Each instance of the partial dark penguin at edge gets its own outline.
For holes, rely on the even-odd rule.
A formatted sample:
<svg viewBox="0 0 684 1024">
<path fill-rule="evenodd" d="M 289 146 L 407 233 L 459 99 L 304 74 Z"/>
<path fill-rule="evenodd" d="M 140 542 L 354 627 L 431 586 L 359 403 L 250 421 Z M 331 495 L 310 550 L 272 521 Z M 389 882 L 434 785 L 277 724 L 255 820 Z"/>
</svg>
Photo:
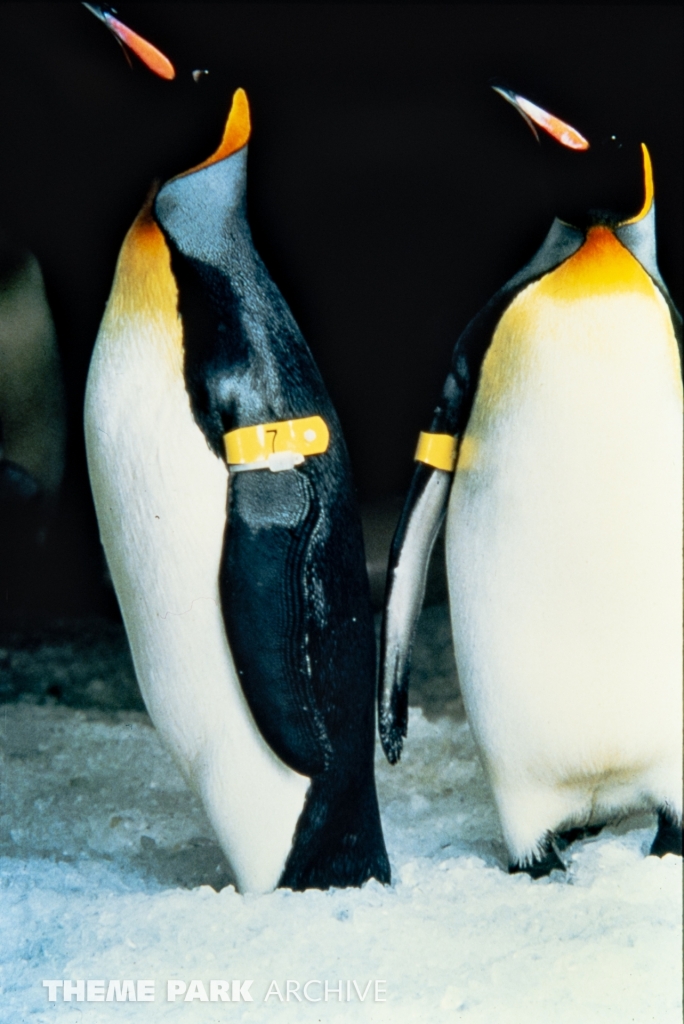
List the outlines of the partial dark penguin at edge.
<svg viewBox="0 0 684 1024">
<path fill-rule="evenodd" d="M 40 587 L 47 540 L 55 515 L 65 464 L 66 413 L 61 364 L 55 329 L 45 290 L 41 269 L 34 255 L 0 231 L 0 594 L 0 618 L 14 619 L 32 615 L 41 602 Z"/>
</svg>

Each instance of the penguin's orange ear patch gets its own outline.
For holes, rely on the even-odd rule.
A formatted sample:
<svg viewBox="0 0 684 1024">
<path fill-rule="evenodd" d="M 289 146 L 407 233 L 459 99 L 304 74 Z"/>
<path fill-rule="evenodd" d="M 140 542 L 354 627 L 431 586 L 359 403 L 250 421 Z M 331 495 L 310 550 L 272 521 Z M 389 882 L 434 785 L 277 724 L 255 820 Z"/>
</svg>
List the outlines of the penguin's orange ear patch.
<svg viewBox="0 0 684 1024">
<path fill-rule="evenodd" d="M 633 217 L 623 222 L 620 226 L 624 226 L 636 223 L 643 219 L 649 213 L 654 197 L 654 190 L 652 164 L 649 151 L 644 143 L 641 144 L 643 163 L 644 189 L 644 201 L 641 210 Z"/>
<path fill-rule="evenodd" d="M 508 89 L 494 86 L 494 90 L 517 109 L 531 128 L 536 137 L 537 135 L 535 125 L 541 128 L 562 145 L 568 148 L 580 151 L 589 149 L 590 144 L 575 128 L 516 93 Z"/>
<path fill-rule="evenodd" d="M 246 92 L 240 88 L 235 92 L 222 139 L 218 149 L 206 160 L 178 177 L 182 177 L 208 167 L 230 156 L 246 145 L 250 138 L 251 128 L 250 110 Z"/>
<path fill-rule="evenodd" d="M 249 140 L 251 132 L 250 110 L 246 92 L 242 89 L 238 89 L 235 93 L 220 146 L 214 154 L 210 157 L 208 162 L 212 163 L 220 161 L 245 146 Z"/>
</svg>

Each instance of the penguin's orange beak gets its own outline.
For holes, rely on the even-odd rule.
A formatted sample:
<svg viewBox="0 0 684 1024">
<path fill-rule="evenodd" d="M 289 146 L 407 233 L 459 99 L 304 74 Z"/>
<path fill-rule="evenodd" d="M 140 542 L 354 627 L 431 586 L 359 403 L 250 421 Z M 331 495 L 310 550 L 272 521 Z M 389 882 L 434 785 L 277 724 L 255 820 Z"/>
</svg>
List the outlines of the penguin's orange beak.
<svg viewBox="0 0 684 1024">
<path fill-rule="evenodd" d="M 582 151 L 589 149 L 589 143 L 575 128 L 516 93 L 503 87 L 493 86 L 494 90 L 518 110 L 530 127 L 537 138 L 536 126 L 540 127 L 562 145 L 574 150 Z"/>
<path fill-rule="evenodd" d="M 95 5 L 84 3 L 83 5 L 105 24 L 121 44 L 129 49 L 154 73 L 163 79 L 170 80 L 174 79 L 176 74 L 174 66 L 166 56 L 152 44 L 120 21 L 111 13 Z"/>
</svg>

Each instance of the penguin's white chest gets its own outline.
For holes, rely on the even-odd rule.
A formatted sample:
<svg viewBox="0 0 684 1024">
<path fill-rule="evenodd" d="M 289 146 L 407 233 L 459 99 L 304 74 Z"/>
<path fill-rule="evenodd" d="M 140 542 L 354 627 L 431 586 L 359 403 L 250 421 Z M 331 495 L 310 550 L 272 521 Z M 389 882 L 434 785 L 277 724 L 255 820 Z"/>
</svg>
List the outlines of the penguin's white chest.
<svg viewBox="0 0 684 1024">
<path fill-rule="evenodd" d="M 543 280 L 521 291 L 503 316 L 486 357 L 467 432 L 463 440 L 448 510 L 447 557 L 456 658 L 467 711 L 491 778 L 510 849 L 527 855 L 542 831 L 635 806 L 669 804 L 681 815 L 682 399 L 674 337 L 666 305 L 644 274 L 648 284 L 630 291 L 606 288 L 567 301 Z"/>
<path fill-rule="evenodd" d="M 169 324 L 154 315 L 124 316 L 114 303 L 103 323 L 91 365 L 86 402 L 86 435 L 90 473 L 102 540 L 127 630 L 139 683 L 152 719 L 186 775 L 198 791 L 242 890 L 268 890 L 278 884 L 309 782 L 286 767 L 267 746 L 253 720 L 241 690 L 226 637 L 217 586 L 225 526 L 228 477 L 224 464 L 212 453 L 193 418 L 183 380 L 179 337 L 169 336 Z"/>
</svg>

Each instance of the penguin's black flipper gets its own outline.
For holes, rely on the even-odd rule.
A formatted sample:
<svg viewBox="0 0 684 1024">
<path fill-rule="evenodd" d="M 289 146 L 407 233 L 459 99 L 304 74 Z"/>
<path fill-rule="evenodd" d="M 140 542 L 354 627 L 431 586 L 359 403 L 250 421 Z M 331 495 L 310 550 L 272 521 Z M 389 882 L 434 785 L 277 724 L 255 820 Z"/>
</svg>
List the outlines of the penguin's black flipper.
<svg viewBox="0 0 684 1024">
<path fill-rule="evenodd" d="M 227 525 L 220 576 L 222 608 L 234 661 L 247 702 L 266 742 L 289 767 L 309 777 L 325 772 L 333 753 L 313 686 L 309 638 L 313 624 L 310 619 L 315 610 L 309 577 L 310 550 L 319 515 L 315 493 L 306 475 L 295 470 L 275 473 L 266 470 L 233 475 L 229 491 Z"/>
<path fill-rule="evenodd" d="M 246 215 L 246 171 L 250 118 L 246 95 L 237 91 L 220 148 L 207 162 L 164 185 L 154 201 L 154 214 L 167 239 L 183 331 L 183 375 L 193 417 L 213 454 L 228 465 L 227 515 L 218 580 L 225 635 L 244 696 L 262 739 L 286 767 L 311 780 L 278 884 L 295 889 L 363 884 L 370 876 L 389 882 L 389 866 L 383 840 L 373 776 L 375 720 L 375 638 L 361 527 L 340 426 L 318 370 L 287 305 L 254 248 Z M 317 438 L 316 430 L 300 427 L 307 418 L 321 419 L 326 429 L 326 447 L 291 451 L 295 463 L 270 458 L 289 452 L 274 446 L 278 430 L 267 431 L 272 448 L 248 455 L 227 441 L 243 430 L 297 423 L 303 432 L 297 443 Z"/>
<path fill-rule="evenodd" d="M 390 763 L 398 762 L 407 731 L 409 678 L 411 649 L 424 595 L 429 558 L 446 509 L 453 474 L 423 463 L 418 463 L 393 541 L 390 554 L 381 639 L 379 696 L 379 730 L 384 751 Z M 500 289 L 460 335 L 454 349 L 452 364 L 430 427 L 430 433 L 462 437 L 467 425 L 478 384 L 481 367 L 499 319 L 518 291 L 571 256 L 582 245 L 584 234 L 580 231 L 556 219 L 540 248 L 527 265 Z"/>
<path fill-rule="evenodd" d="M 430 555 L 445 514 L 451 481 L 451 474 L 419 462 L 416 468 L 411 486 L 391 547 L 388 569 L 384 612 L 382 626 L 380 655 L 379 728 L 382 745 L 389 762 L 393 764 L 399 760 L 407 731 L 408 713 L 408 694 L 411 652 L 417 623 L 424 597 Z"/>
<path fill-rule="evenodd" d="M 276 473 L 266 470 L 232 474 L 220 580 L 222 610 L 233 659 L 248 704 L 263 738 L 284 763 L 312 780 L 278 886 L 298 890 L 363 885 L 371 876 L 384 883 L 390 882 L 390 868 L 384 843 L 373 775 L 374 704 L 373 699 L 374 643 L 367 581 L 363 573 L 360 532 L 352 530 L 349 507 L 325 511 L 320 500 L 321 477 L 330 471 L 318 464 Z M 345 723 L 339 708 L 353 708 L 353 718 Z M 349 547 L 348 535 L 358 532 L 357 547 Z M 339 505 L 345 505 L 344 494 L 338 494 Z"/>
</svg>

